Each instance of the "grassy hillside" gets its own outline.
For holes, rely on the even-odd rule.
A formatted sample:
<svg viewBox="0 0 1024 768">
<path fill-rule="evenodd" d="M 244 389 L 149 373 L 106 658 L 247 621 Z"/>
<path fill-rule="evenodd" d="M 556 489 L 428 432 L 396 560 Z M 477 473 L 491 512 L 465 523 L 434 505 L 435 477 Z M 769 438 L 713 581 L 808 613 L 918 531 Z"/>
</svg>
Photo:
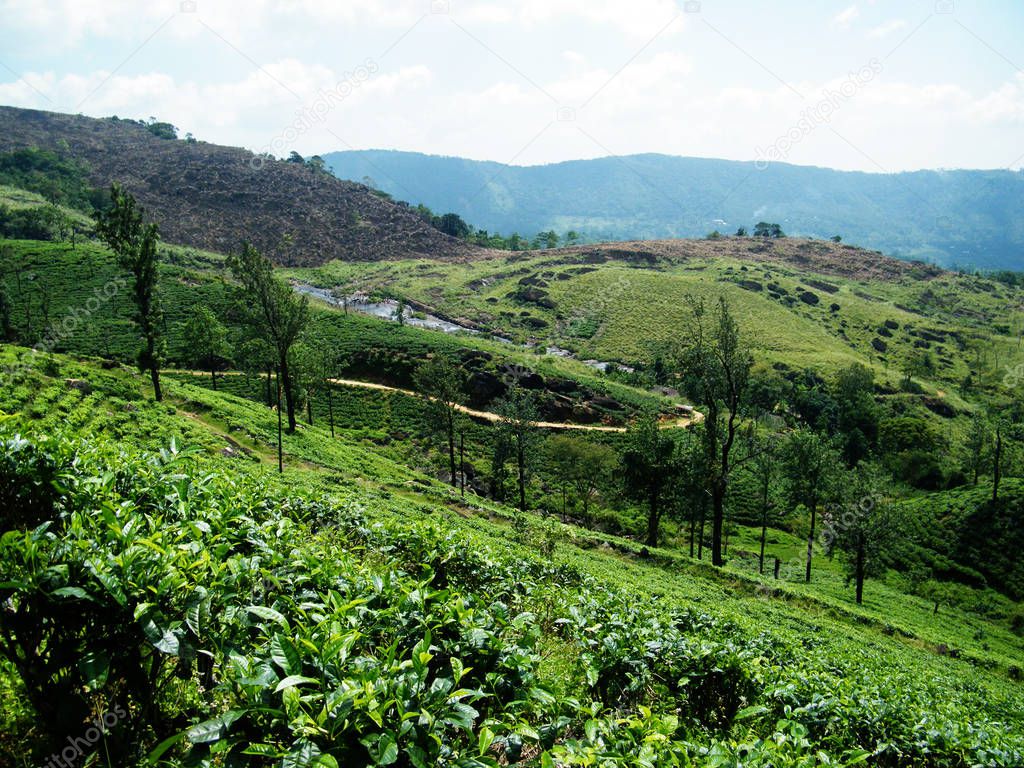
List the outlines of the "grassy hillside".
<svg viewBox="0 0 1024 768">
<path fill-rule="evenodd" d="M 724 238 L 717 240 L 602 245 L 530 253 L 450 265 L 422 261 L 362 266 L 337 263 L 287 273 L 318 285 L 350 291 L 384 289 L 524 341 L 532 339 L 566 348 L 585 358 L 615 361 L 633 366 L 651 365 L 658 348 L 676 337 L 689 312 L 689 297 L 709 299 L 721 295 L 729 299 L 762 364 L 829 371 L 859 360 L 894 387 L 911 361 L 927 357 L 930 366 L 917 373 L 933 396 L 940 389 L 955 408 L 964 406 L 955 394 L 969 376 L 972 386 L 999 388 L 1007 371 L 1024 361 L 1020 339 L 1024 324 L 1024 294 L 1020 289 L 987 279 L 902 263 L 870 252 L 818 241 Z"/>
<path fill-rule="evenodd" d="M 324 158 L 340 177 L 362 182 L 366 177 L 389 194 L 442 211 L 454 211 L 478 227 L 507 234 L 517 231 L 528 236 L 551 229 L 562 235 L 574 229 L 592 241 L 701 237 L 714 230 L 729 234 L 742 225 L 749 230 L 757 221 L 779 222 L 792 235 L 827 238 L 840 233 L 847 241 L 903 257 L 989 268 L 1020 269 L 1024 233 L 1016 213 L 1024 199 L 1024 181 L 1019 173 L 1006 170 L 923 171 L 894 174 L 845 172 L 773 162 L 762 167 L 754 163 L 648 154 L 523 167 L 404 152 L 370 150 L 327 153 Z"/>
<path fill-rule="evenodd" d="M 928 603 L 881 584 L 864 607 L 853 606 L 837 572 L 826 567 L 814 585 L 763 580 L 743 564 L 744 535 L 731 565 L 719 571 L 667 549 L 643 553 L 634 543 L 517 513 L 476 496 L 463 501 L 452 490 L 341 435 L 332 441 L 324 426 L 303 427 L 287 441 L 288 469 L 280 478 L 270 471 L 274 413 L 252 402 L 182 381 L 168 381 L 166 404 L 148 401 L 143 376 L 55 355 L 43 366 L 18 368 L 28 351 L 4 347 L 2 365 L 22 372 L 0 395 L 4 435 L 20 432 L 30 443 L 5 443 L 4 493 L 22 493 L 53 471 L 63 478 L 28 528 L 0 539 L 4 597 L 41 618 L 60 610 L 61 621 L 45 630 L 71 670 L 25 683 L 6 665 L 3 750 L 42 762 L 91 706 L 121 713 L 102 747 L 126 766 L 163 743 L 159 764 L 180 765 L 185 758 L 264 765 L 319 761 L 320 765 L 452 764 L 477 765 L 698 764 L 768 766 L 840 765 L 863 760 L 879 765 L 1018 765 L 1022 759 L 1024 714 L 1017 664 L 1024 647 L 1002 622 L 946 608 L 935 618 Z M 781 557 L 798 542 L 775 535 L 772 546 Z"/>
<path fill-rule="evenodd" d="M 108 250 L 93 243 L 68 244 L 37 241 L 0 241 L 0 269 L 7 298 L 12 335 L 56 352 L 70 350 L 128 363 L 135 361 L 139 344 L 127 291 L 129 286 Z M 585 405 L 599 396 L 609 396 L 631 408 L 646 406 L 666 410 L 676 401 L 607 379 L 579 361 L 547 356 L 478 336 L 439 334 L 411 327 L 404 327 L 354 313 L 346 314 L 317 304 L 313 310 L 312 332 L 336 350 L 343 362 L 337 375 L 351 375 L 406 387 L 412 384 L 413 369 L 430 353 L 442 352 L 462 358 L 494 388 L 482 392 L 473 404 L 484 407 L 503 391 L 506 371 L 535 372 L 553 385 L 563 384 L 578 404 Z M 232 326 L 236 343 L 242 335 L 221 255 L 163 244 L 161 294 L 164 311 L 163 326 L 170 362 L 182 366 L 188 358 L 182 337 L 182 325 L 196 304 L 208 305 Z"/>
</svg>

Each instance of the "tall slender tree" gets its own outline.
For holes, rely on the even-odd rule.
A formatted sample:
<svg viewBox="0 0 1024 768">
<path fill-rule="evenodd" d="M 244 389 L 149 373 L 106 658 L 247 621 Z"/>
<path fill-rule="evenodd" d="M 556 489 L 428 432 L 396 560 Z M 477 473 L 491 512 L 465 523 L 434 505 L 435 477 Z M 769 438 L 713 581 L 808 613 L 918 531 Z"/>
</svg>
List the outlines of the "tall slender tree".
<svg viewBox="0 0 1024 768">
<path fill-rule="evenodd" d="M 708 476 L 707 486 L 712 502 L 712 561 L 717 567 L 725 563 L 722 550 L 725 500 L 733 464 L 733 449 L 740 429 L 742 410 L 745 406 L 752 362 L 752 356 L 741 339 L 738 326 L 724 297 L 720 297 L 717 307 L 712 313 L 708 312 L 702 300 L 693 301 L 691 322 L 683 331 L 683 343 L 679 357 L 685 388 L 705 410 L 705 417 L 702 431 Z"/>
<path fill-rule="evenodd" d="M 805 428 L 791 434 L 783 449 L 783 462 L 787 501 L 794 507 L 801 504 L 807 509 L 810 516 L 806 558 L 805 581 L 810 582 L 817 516 L 822 505 L 833 499 L 837 490 L 836 473 L 842 462 L 839 452 L 818 433 Z"/>
<path fill-rule="evenodd" d="M 415 384 L 420 394 L 425 397 L 428 419 L 434 429 L 444 436 L 448 450 L 450 482 L 453 487 L 457 487 L 459 475 L 456 465 L 456 435 L 459 418 L 459 407 L 464 399 L 465 376 L 463 370 L 448 357 L 442 354 L 436 354 L 419 366 L 414 375 Z"/>
<path fill-rule="evenodd" d="M 669 435 L 660 429 L 654 414 L 646 413 L 630 426 L 626 438 L 627 445 L 621 456 L 623 478 L 627 493 L 647 505 L 647 530 L 645 542 L 649 546 L 657 546 L 659 542 L 660 522 L 665 509 L 666 496 L 673 483 L 678 468 L 675 443 Z"/>
<path fill-rule="evenodd" d="M 290 367 L 290 352 L 308 322 L 308 298 L 299 296 L 282 280 L 274 274 L 272 263 L 249 243 L 244 243 L 240 253 L 230 255 L 227 264 L 241 287 L 240 310 L 254 328 L 275 350 L 277 367 L 287 408 L 289 434 L 296 430 L 295 396 Z"/>
<path fill-rule="evenodd" d="M 842 503 L 830 506 L 823 515 L 825 532 L 826 553 L 831 554 L 838 549 L 847 575 L 847 583 L 854 581 L 856 603 L 862 605 L 865 579 L 869 576 L 884 572 L 884 555 L 899 538 L 900 526 L 896 508 L 891 502 L 887 479 L 881 469 L 863 462 L 854 471 L 845 473 L 841 494 Z"/>
<path fill-rule="evenodd" d="M 182 327 L 182 336 L 184 344 L 184 355 L 190 364 L 206 368 L 211 374 L 213 390 L 217 389 L 216 369 L 229 358 L 231 351 L 228 341 L 228 331 L 210 308 L 204 305 L 196 305 Z"/>
<path fill-rule="evenodd" d="M 504 398 L 498 402 L 497 411 L 500 417 L 499 431 L 503 440 L 516 460 L 518 491 L 518 505 L 520 510 L 526 511 L 526 486 L 533 459 L 533 448 L 536 441 L 536 424 L 539 419 L 535 396 L 533 392 L 522 387 L 517 384 L 511 388 Z"/>
<path fill-rule="evenodd" d="M 761 526 L 759 558 L 759 573 L 764 574 L 764 562 L 769 515 L 773 506 L 771 495 L 771 486 L 775 477 L 778 457 L 773 439 L 767 437 L 756 441 L 751 445 L 752 461 L 748 468 L 757 485 L 758 499 Z"/>
<path fill-rule="evenodd" d="M 142 209 L 138 209 L 135 198 L 114 183 L 110 191 L 110 206 L 96 215 L 96 233 L 113 251 L 121 268 L 131 272 L 134 279 L 133 295 L 136 322 L 143 336 L 144 345 L 138 356 L 140 369 L 149 371 L 156 401 L 162 400 L 160 369 L 163 359 L 162 314 L 158 291 L 158 265 L 157 244 L 159 238 L 157 224 L 144 222 Z"/>
</svg>

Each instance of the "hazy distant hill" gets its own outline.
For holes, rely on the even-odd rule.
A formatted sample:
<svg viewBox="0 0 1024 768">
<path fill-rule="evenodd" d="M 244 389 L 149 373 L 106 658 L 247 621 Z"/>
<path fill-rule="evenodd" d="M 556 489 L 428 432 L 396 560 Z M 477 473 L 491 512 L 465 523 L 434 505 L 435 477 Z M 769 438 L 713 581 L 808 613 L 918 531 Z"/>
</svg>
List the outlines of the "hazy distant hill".
<svg viewBox="0 0 1024 768">
<path fill-rule="evenodd" d="M 317 173 L 302 164 L 260 160 L 244 149 L 159 137 L 137 123 L 4 107 L 0 107 L 0 152 L 31 147 L 50 149 L 87 163 L 91 183 L 101 187 L 117 180 L 135 195 L 169 241 L 222 252 L 236 250 L 243 238 L 268 251 L 288 233 L 294 242 L 287 259 L 296 264 L 320 264 L 330 259 L 369 260 L 414 256 L 457 257 L 474 251 L 468 245 L 441 234 L 408 210 L 381 199 L 362 186 Z"/>
<path fill-rule="evenodd" d="M 1024 173 L 1007 171 L 924 171 L 888 175 L 840 171 L 775 163 L 761 170 L 754 163 L 648 154 L 522 167 L 405 152 L 372 150 L 329 153 L 323 157 L 339 177 L 361 181 L 367 179 L 396 198 L 423 203 L 438 211 L 455 211 L 477 227 L 507 234 L 514 230 L 528 236 L 543 230 L 579 230 L 590 240 L 698 237 L 716 229 L 729 233 L 762 220 L 781 223 L 788 234 L 827 237 L 839 234 L 847 241 L 903 257 L 927 258 L 943 264 L 972 264 L 980 267 L 1024 269 Z"/>
</svg>

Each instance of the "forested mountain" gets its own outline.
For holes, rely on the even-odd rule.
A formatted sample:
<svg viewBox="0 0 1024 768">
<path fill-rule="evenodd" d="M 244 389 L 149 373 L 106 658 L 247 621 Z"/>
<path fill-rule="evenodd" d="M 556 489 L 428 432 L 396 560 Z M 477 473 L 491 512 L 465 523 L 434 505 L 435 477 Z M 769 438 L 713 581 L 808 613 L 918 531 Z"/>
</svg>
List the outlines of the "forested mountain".
<svg viewBox="0 0 1024 768">
<path fill-rule="evenodd" d="M 780 223 L 788 234 L 821 237 L 843 236 L 843 240 L 905 258 L 923 258 L 947 265 L 1018 269 L 1024 266 L 1024 224 L 1018 214 L 1024 202 L 1024 174 L 1003 170 L 922 171 L 894 174 L 848 172 L 778 163 L 769 164 L 648 154 L 523 167 L 406 152 L 372 150 L 325 153 L 324 159 L 338 177 L 371 183 L 397 198 L 424 204 L 437 211 L 453 211 L 478 227 L 507 234 L 515 230 L 525 235 L 552 229 L 561 234 L 574 229 L 590 241 L 704 236 L 715 229 L 728 234 L 762 220 Z"/>
</svg>

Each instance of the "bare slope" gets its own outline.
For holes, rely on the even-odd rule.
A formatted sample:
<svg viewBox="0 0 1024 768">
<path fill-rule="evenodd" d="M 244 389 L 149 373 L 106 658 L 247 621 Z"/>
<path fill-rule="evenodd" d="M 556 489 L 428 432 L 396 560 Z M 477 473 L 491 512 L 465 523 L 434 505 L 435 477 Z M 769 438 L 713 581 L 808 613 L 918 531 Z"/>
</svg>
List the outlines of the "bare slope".
<svg viewBox="0 0 1024 768">
<path fill-rule="evenodd" d="M 362 185 L 339 180 L 295 163 L 261 160 L 245 149 L 159 138 L 136 123 L 5 107 L 0 107 L 0 152 L 33 146 L 69 153 L 89 165 L 91 182 L 100 187 L 117 180 L 136 196 L 169 241 L 220 252 L 233 251 L 244 238 L 269 252 L 288 233 L 294 242 L 285 260 L 294 265 L 317 265 L 332 259 L 363 261 L 429 256 L 447 259 L 469 257 L 476 249 L 438 232 L 407 209 L 376 196 Z"/>
</svg>

